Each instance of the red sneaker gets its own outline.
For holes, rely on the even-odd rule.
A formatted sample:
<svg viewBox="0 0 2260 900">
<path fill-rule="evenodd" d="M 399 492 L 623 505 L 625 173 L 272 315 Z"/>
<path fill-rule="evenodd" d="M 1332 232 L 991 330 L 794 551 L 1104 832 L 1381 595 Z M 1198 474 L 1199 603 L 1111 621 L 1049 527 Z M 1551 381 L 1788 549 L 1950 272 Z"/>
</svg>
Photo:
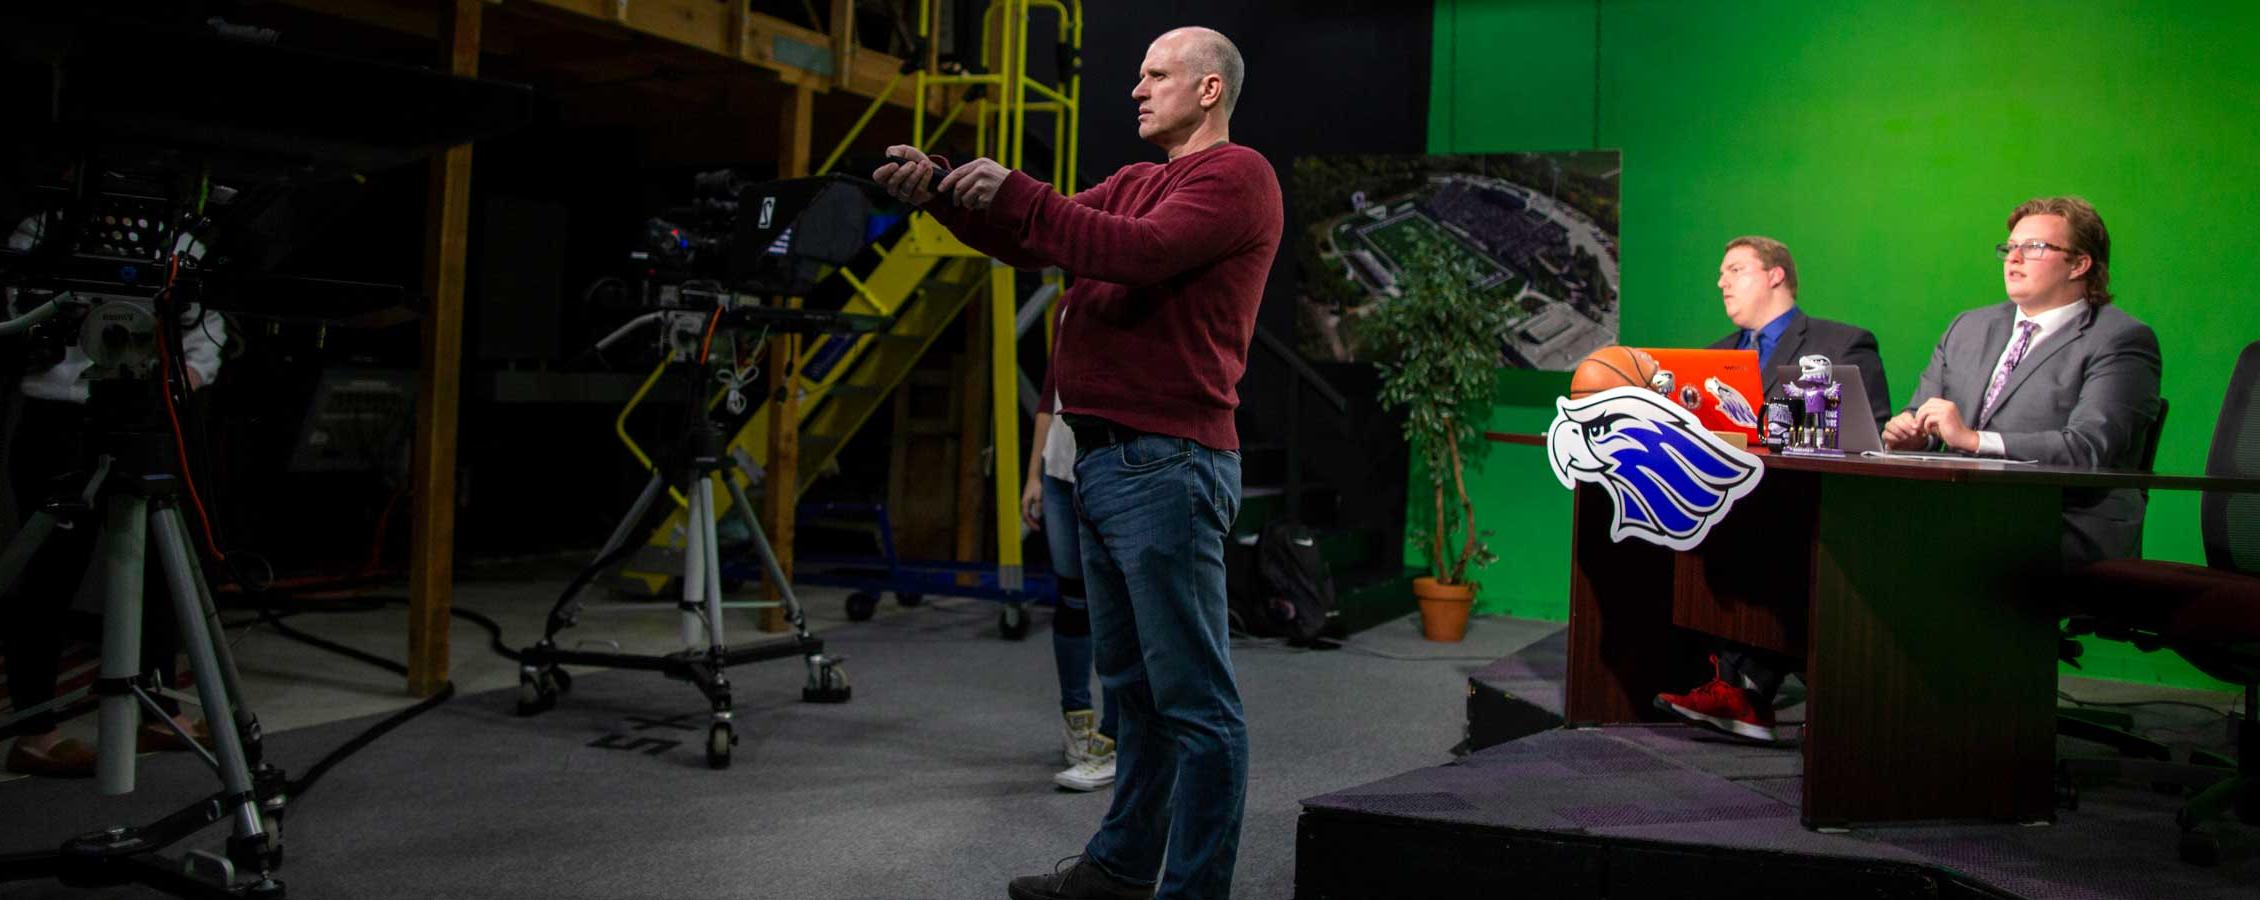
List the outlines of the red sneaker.
<svg viewBox="0 0 2260 900">
<path fill-rule="evenodd" d="M 1758 702 L 1755 693 L 1715 677 L 1711 681 L 1686 694 L 1659 694 L 1654 700 L 1658 707 L 1700 725 L 1743 739 L 1770 744 L 1780 742 L 1771 705 Z M 1716 669 L 1718 658 L 1714 655 L 1711 659 Z"/>
</svg>

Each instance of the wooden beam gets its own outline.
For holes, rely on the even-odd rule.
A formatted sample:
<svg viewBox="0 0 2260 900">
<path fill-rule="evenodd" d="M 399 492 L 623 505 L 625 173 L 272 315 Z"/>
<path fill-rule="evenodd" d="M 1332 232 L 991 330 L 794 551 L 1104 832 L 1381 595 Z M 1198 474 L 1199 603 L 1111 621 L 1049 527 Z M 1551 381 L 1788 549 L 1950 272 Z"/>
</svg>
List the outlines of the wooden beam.
<svg viewBox="0 0 2260 900">
<path fill-rule="evenodd" d="M 671 57 L 670 45 L 709 53 L 723 59 L 774 73 L 782 80 L 823 90 L 840 89 L 867 99 L 877 97 L 901 66 L 902 59 L 874 50 L 855 49 L 843 59 L 830 35 L 758 13 L 743 11 L 744 0 L 521 0 L 507 4 L 493 3 L 501 14 L 489 23 L 486 48 L 489 52 L 515 55 L 520 47 L 530 56 L 548 48 L 559 26 L 586 33 L 636 41 L 654 37 L 665 43 L 640 41 L 654 59 Z M 282 4 L 396 32 L 429 36 L 434 32 L 421 10 L 389 0 L 276 0 Z M 804 66 L 810 51 L 831 61 L 823 73 Z M 914 100 L 905 92 L 887 102 L 907 108 Z M 930 112 L 946 112 L 938 98 Z M 962 90 L 940 92 L 951 97 Z"/>
<path fill-rule="evenodd" d="M 778 150 L 778 170 L 780 178 L 799 178 L 811 174 L 813 154 L 815 91 L 807 86 L 799 86 L 792 89 L 781 106 L 777 133 L 780 139 Z"/>
<path fill-rule="evenodd" d="M 418 697 L 435 695 L 448 681 L 451 619 L 456 460 L 464 290 L 472 152 L 467 143 L 444 150 L 430 165 L 424 285 L 430 303 L 422 324 L 422 366 L 419 373 L 416 411 L 419 418 L 412 453 L 413 519 L 407 690 Z M 453 0 L 441 12 L 440 64 L 447 73 L 468 76 L 477 74 L 482 22 L 481 0 Z"/>
<path fill-rule="evenodd" d="M 983 490 L 986 481 L 983 464 L 984 435 L 988 434 L 987 384 L 990 361 L 987 342 L 988 330 L 985 317 L 992 298 L 985 294 L 968 302 L 964 311 L 965 348 L 959 373 L 958 468 L 958 487 L 956 505 L 956 559 L 960 562 L 976 562 L 983 548 Z M 974 579 L 970 572 L 959 576 L 959 585 L 971 585 Z"/>
<path fill-rule="evenodd" d="M 798 474 L 800 404 L 797 366 L 801 347 L 801 335 L 788 333 L 774 336 L 769 341 L 769 381 L 768 452 L 762 499 L 764 527 L 781 570 L 788 581 L 793 571 Z M 782 607 L 761 608 L 755 627 L 764 632 L 782 632 L 789 626 Z M 766 582 L 765 591 L 767 600 L 782 601 L 782 595 L 776 582 Z M 788 303 L 797 308 L 799 299 L 792 298 Z"/>
<path fill-rule="evenodd" d="M 792 568 L 800 438 L 800 402 L 797 370 L 802 340 L 797 334 L 784 334 L 770 339 L 770 404 L 767 464 L 764 482 L 765 525 L 782 571 L 790 579 Z M 780 178 L 804 177 L 809 174 L 812 154 L 814 91 L 804 86 L 790 91 L 780 111 L 778 156 Z M 758 629 L 769 632 L 784 631 L 787 625 L 782 608 L 764 608 L 757 620 Z M 768 590 L 770 600 L 782 599 L 772 584 Z M 797 308 L 800 298 L 792 298 L 786 302 Z"/>
<path fill-rule="evenodd" d="M 855 59 L 857 55 L 857 41 L 855 23 L 855 0 L 833 0 L 830 21 L 834 67 L 832 87 L 846 89 L 851 86 Z"/>
</svg>

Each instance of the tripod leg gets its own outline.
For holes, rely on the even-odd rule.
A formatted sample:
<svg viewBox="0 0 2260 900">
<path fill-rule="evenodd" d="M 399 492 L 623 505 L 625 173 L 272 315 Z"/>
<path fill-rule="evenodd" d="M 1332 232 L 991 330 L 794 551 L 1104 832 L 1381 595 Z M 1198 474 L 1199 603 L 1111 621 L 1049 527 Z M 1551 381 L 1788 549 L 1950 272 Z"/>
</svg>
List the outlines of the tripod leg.
<svg viewBox="0 0 2260 900">
<path fill-rule="evenodd" d="M 23 572 L 44 544 L 55 525 L 55 515 L 43 509 L 34 514 L 9 542 L 5 550 L 0 552 L 0 595 L 12 594 Z"/>
<path fill-rule="evenodd" d="M 135 784 L 135 752 L 140 709 L 129 685 L 140 674 L 144 557 L 146 542 L 146 499 L 126 492 L 116 492 L 107 499 L 103 529 L 96 545 L 104 580 L 104 623 L 98 689 L 100 696 L 97 770 L 98 792 L 107 795 L 130 794 Z"/>
<path fill-rule="evenodd" d="M 621 519 L 597 556 L 601 558 L 616 551 L 630 539 L 665 489 L 665 479 L 661 471 L 655 469 L 643 490 L 625 517 Z"/>
<path fill-rule="evenodd" d="M 707 550 L 701 575 L 706 584 L 706 603 L 704 608 L 711 648 L 718 652 L 726 645 L 723 621 L 723 592 L 721 588 L 720 569 L 721 556 L 717 530 L 714 481 L 717 476 L 711 474 L 701 478 L 698 485 L 705 514 L 690 524 L 703 532 Z"/>
<path fill-rule="evenodd" d="M 168 505 L 153 510 L 154 539 L 182 631 L 181 637 L 190 661 L 207 721 L 235 722 L 234 700 L 225 686 L 213 635 L 204 618 L 179 509 Z M 236 820 L 236 844 L 257 846 L 265 844 L 265 829 L 258 811 L 255 789 L 240 736 L 230 727 L 215 727 L 210 730 L 219 762 L 219 775 L 229 795 L 225 800 Z"/>
<path fill-rule="evenodd" d="M 196 593 L 199 608 L 207 630 L 215 639 L 210 643 L 216 655 L 223 691 L 236 702 L 233 719 L 223 720 L 232 724 L 246 743 L 247 760 L 256 767 L 262 755 L 260 748 L 261 736 L 256 716 L 242 701 L 241 675 L 221 624 L 215 602 L 196 556 L 192 553 L 187 555 L 188 575 Z M 168 514 L 184 532 L 177 508 L 168 508 L 162 511 Z M 208 711 L 207 722 L 221 721 Z"/>
<path fill-rule="evenodd" d="M 783 572 L 772 547 L 747 496 L 742 487 L 726 477 L 722 481 L 731 494 L 735 509 L 740 512 L 751 532 L 754 547 L 763 565 L 766 577 L 777 586 L 795 632 L 802 638 L 808 637 L 804 615 L 790 582 Z"/>
<path fill-rule="evenodd" d="M 703 479 L 694 478 L 687 487 L 686 495 L 688 503 L 685 522 L 686 549 L 681 582 L 682 597 L 678 604 L 683 644 L 686 649 L 695 649 L 699 644 L 700 632 L 704 629 L 703 608 L 707 584 L 704 574 L 709 547 L 707 541 L 712 532 L 710 527 L 702 527 L 700 523 L 711 523 L 712 517 L 702 499 L 706 496 L 701 489 Z"/>
</svg>

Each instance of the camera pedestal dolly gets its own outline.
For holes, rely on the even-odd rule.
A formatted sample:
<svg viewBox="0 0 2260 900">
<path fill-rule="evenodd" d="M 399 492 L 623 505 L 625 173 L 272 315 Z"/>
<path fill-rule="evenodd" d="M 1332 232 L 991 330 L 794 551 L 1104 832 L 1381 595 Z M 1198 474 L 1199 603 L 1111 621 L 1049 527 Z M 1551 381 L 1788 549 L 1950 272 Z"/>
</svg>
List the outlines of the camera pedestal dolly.
<svg viewBox="0 0 2260 900">
<path fill-rule="evenodd" d="M 676 461 L 657 467 L 633 506 L 621 520 L 595 561 L 572 581 L 550 613 L 542 640 L 522 651 L 518 713 L 531 716 L 552 708 L 572 684 L 563 664 L 654 671 L 693 684 L 711 705 L 705 754 L 710 768 L 728 768 L 737 739 L 728 667 L 800 656 L 807 672 L 801 698 L 806 702 L 842 703 L 852 696 L 840 658 L 825 654 L 823 641 L 809 632 L 803 610 L 744 491 L 730 476 L 736 460 L 726 452 L 726 438 L 700 395 L 702 366 L 689 365 L 690 420 Z M 676 605 L 684 649 L 661 656 L 560 648 L 558 634 L 576 624 L 581 608 L 576 596 L 595 576 L 634 552 L 636 534 L 669 486 L 670 475 L 681 490 L 687 510 L 681 596 Z M 725 640 L 724 609 L 770 604 L 723 602 L 717 497 L 726 496 L 747 527 L 765 575 L 777 588 L 793 634 L 783 638 L 730 646 Z M 761 307 L 740 307 L 721 314 L 720 327 L 817 332 L 858 332 L 884 326 L 884 318 Z M 599 343 L 600 348 L 648 322 L 660 322 L 671 328 L 687 317 L 703 323 L 707 315 L 667 311 L 641 317 Z M 791 484 L 771 485 L 772 490 L 792 490 Z"/>
<path fill-rule="evenodd" d="M 0 587 L 11 588 L 55 527 L 99 527 L 96 548 L 104 579 L 104 620 L 99 677 L 93 685 L 28 710 L 23 715 L 74 705 L 90 691 L 99 697 L 98 789 L 105 794 L 126 794 L 134 789 L 136 738 L 143 709 L 177 730 L 153 699 L 159 687 L 139 666 L 146 553 L 157 554 L 211 736 L 212 752 L 189 742 L 222 782 L 221 791 L 146 826 L 112 828 L 67 840 L 59 850 L 0 855 L 0 882 L 51 877 L 77 887 L 138 882 L 181 897 L 281 899 L 285 887 L 274 875 L 283 857 L 279 828 L 287 779 L 282 771 L 262 762 L 261 725 L 242 699 L 240 678 L 179 509 L 180 481 L 161 470 L 173 457 L 173 436 L 152 424 L 148 383 L 97 380 L 90 385 L 101 457 L 83 492 L 47 501 L 0 556 Z M 166 847 L 223 818 L 234 824 L 223 855 L 195 850 L 179 861 L 156 857 Z"/>
</svg>

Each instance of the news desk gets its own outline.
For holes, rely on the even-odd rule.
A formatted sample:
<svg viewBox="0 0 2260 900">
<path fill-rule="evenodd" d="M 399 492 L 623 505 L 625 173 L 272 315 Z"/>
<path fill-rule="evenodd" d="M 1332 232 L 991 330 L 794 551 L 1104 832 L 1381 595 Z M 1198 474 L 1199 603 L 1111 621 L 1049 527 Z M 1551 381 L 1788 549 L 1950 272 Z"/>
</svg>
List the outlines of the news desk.
<svg viewBox="0 0 2260 900">
<path fill-rule="evenodd" d="M 1637 540 L 1611 541 L 1611 497 L 1601 488 L 1580 482 L 1574 500 L 1565 721 L 1572 727 L 1670 720 L 1652 704 L 1657 693 L 1685 691 L 1710 678 L 1707 635 L 1803 658 L 1808 692 L 1802 742 L 1804 823 L 1815 828 L 1913 820 L 1974 819 L 2032 822 L 2052 819 L 2059 612 L 2048 587 L 2059 569 L 2062 491 L 2081 487 L 2260 492 L 2260 480 L 2163 475 L 1980 461 L 1923 462 L 1765 455 L 1762 479 L 1693 550 L 1675 551 Z M 1543 446 L 1543 435 L 1491 433 L 1493 441 Z"/>
</svg>

